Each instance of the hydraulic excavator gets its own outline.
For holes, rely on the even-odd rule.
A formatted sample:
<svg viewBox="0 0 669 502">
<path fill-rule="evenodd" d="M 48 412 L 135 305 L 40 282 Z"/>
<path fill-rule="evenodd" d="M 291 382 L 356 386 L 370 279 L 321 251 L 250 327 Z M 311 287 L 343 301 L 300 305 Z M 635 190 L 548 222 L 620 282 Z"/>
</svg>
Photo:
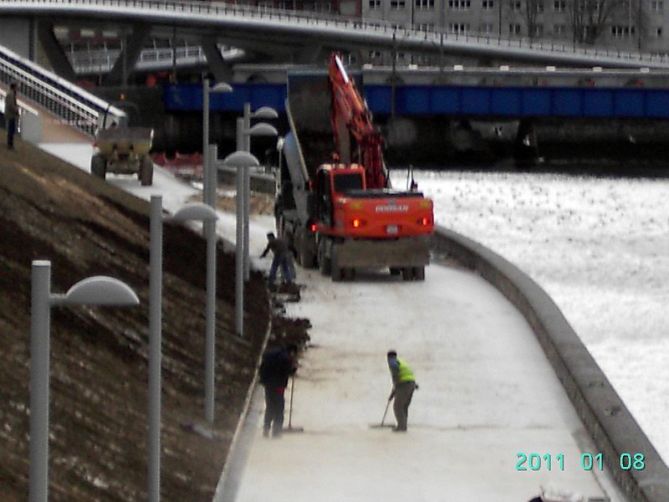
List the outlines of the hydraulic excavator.
<svg viewBox="0 0 669 502">
<path fill-rule="evenodd" d="M 433 203 L 414 188 L 406 191 L 392 189 L 383 157 L 383 138 L 373 123 L 370 111 L 345 69 L 340 54 L 331 54 L 326 81 L 320 74 L 303 74 L 289 75 L 287 107 L 291 131 L 285 139 L 283 151 L 286 161 L 281 170 L 275 210 L 278 232 L 297 250 L 298 260 L 303 267 L 319 267 L 323 274 L 331 276 L 333 281 L 355 278 L 356 270 L 364 268 L 388 268 L 391 274 L 402 274 L 403 280 L 423 280 L 429 260 L 428 238 L 434 228 Z"/>
</svg>

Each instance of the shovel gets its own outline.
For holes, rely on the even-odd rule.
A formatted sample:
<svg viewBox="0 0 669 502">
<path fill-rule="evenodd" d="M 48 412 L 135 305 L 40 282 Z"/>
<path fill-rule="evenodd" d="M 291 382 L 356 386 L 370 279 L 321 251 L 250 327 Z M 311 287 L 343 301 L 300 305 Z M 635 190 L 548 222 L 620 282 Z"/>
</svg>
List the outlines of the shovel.
<svg viewBox="0 0 669 502">
<path fill-rule="evenodd" d="M 392 399 L 391 397 L 390 399 L 388 399 L 386 407 L 380 424 L 372 424 L 371 423 L 370 428 L 377 429 L 386 427 L 391 428 L 394 426 L 391 424 L 384 424 L 385 420 L 389 407 L 389 406 Z"/>
<path fill-rule="evenodd" d="M 287 433 L 300 433 L 304 432 L 304 427 L 292 427 L 292 414 L 294 395 L 294 376 L 291 376 L 291 390 L 290 395 L 289 414 L 289 418 L 288 425 L 285 429 L 284 427 L 282 432 Z"/>
</svg>

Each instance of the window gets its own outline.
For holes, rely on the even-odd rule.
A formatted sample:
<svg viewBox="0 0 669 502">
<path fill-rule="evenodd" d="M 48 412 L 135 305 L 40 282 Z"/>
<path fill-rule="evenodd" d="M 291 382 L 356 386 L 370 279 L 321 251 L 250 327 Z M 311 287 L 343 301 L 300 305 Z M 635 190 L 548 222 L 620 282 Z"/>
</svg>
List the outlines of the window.
<svg viewBox="0 0 669 502">
<path fill-rule="evenodd" d="M 470 8 L 471 4 L 471 0 L 449 0 L 448 4 L 450 9 L 461 10 L 467 10 Z"/>
<path fill-rule="evenodd" d="M 512 0 L 510 3 L 510 7 L 512 11 L 520 11 L 522 7 L 521 2 L 520 0 Z"/>
<path fill-rule="evenodd" d="M 490 10 L 494 8 L 494 0 L 482 0 L 482 9 L 485 10 Z"/>
<path fill-rule="evenodd" d="M 449 23 L 449 32 L 458 34 L 462 34 L 468 32 L 469 30 L 469 24 L 467 23 Z"/>
<path fill-rule="evenodd" d="M 539 13 L 543 13 L 544 11 L 544 6 L 543 2 L 540 1 L 535 4 L 536 7 L 536 11 Z"/>
<path fill-rule="evenodd" d="M 517 23 L 513 23 L 509 24 L 509 34 L 512 35 L 520 35 L 521 31 L 521 25 Z"/>
<path fill-rule="evenodd" d="M 480 32 L 484 34 L 490 34 L 494 32 L 494 25 L 491 23 L 482 23 L 480 27 Z"/>
<path fill-rule="evenodd" d="M 369 8 L 372 9 L 376 9 L 381 8 L 381 0 L 369 0 Z"/>
<path fill-rule="evenodd" d="M 372 59 L 377 59 L 381 57 L 381 52 L 372 50 L 373 51 L 369 51 L 369 58 Z"/>
<path fill-rule="evenodd" d="M 406 6 L 406 1 L 404 0 L 391 0 L 391 9 L 404 9 Z"/>
<path fill-rule="evenodd" d="M 564 37 L 566 34 L 566 25 L 564 24 L 557 24 L 553 26 L 553 34 L 556 36 L 560 37 Z"/>
<path fill-rule="evenodd" d="M 434 0 L 415 0 L 415 7 L 419 9 L 433 9 L 434 7 Z"/>
<path fill-rule="evenodd" d="M 554 0 L 553 6 L 553 10 L 556 12 L 565 12 L 566 8 L 566 0 Z"/>
<path fill-rule="evenodd" d="M 533 27 L 533 36 L 538 37 L 542 37 L 543 35 L 543 25 L 539 24 Z"/>
<path fill-rule="evenodd" d="M 434 24 L 432 23 L 421 23 L 417 24 L 417 29 L 423 31 L 432 31 L 434 27 Z"/>
<path fill-rule="evenodd" d="M 626 25 L 611 25 L 611 33 L 612 37 L 617 38 L 627 38 L 635 34 L 635 27 Z"/>
<path fill-rule="evenodd" d="M 652 0 L 651 3 L 651 10 L 656 12 L 660 12 L 663 11 L 663 0 Z"/>
<path fill-rule="evenodd" d="M 655 34 L 656 38 L 662 38 L 662 35 L 663 31 L 662 27 L 659 27 L 655 29 Z"/>
</svg>

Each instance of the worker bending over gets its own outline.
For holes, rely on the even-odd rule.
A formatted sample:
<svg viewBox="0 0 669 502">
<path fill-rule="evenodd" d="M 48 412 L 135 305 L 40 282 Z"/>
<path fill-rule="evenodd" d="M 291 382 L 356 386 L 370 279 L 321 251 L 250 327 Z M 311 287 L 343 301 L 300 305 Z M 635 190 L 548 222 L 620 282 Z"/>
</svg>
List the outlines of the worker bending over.
<svg viewBox="0 0 669 502">
<path fill-rule="evenodd" d="M 284 283 L 289 284 L 293 283 L 295 273 L 292 259 L 292 255 L 287 243 L 282 239 L 276 237 L 271 231 L 267 235 L 268 242 L 266 247 L 260 257 L 264 258 L 271 249 L 273 255 L 273 259 L 270 268 L 268 282 L 270 288 L 273 288 L 276 278 L 277 269 L 281 267 Z"/>
<path fill-rule="evenodd" d="M 393 389 L 389 397 L 389 400 L 395 399 L 393 406 L 394 413 L 396 418 L 397 424 L 392 430 L 396 432 L 403 432 L 407 431 L 408 412 L 414 390 L 417 388 L 413 372 L 405 362 L 397 357 L 397 352 L 391 349 L 387 354 L 387 359 L 393 382 Z"/>
</svg>

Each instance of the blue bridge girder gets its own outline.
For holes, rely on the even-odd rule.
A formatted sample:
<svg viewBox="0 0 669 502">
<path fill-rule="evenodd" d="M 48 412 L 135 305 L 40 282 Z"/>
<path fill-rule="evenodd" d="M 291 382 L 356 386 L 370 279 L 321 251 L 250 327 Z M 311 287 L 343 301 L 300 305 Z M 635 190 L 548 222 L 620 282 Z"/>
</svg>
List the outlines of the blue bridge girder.
<svg viewBox="0 0 669 502">
<path fill-rule="evenodd" d="M 430 31 L 395 28 L 390 24 L 332 17 L 326 18 L 290 11 L 232 5 L 170 0 L 1 0 L 0 15 L 19 15 L 50 19 L 98 21 L 134 24 L 145 23 L 153 30 L 160 29 L 171 30 L 175 25 L 182 32 L 192 31 L 193 35 L 214 34 L 220 42 L 243 48 L 246 43 L 257 48 L 264 45 L 269 52 L 312 47 L 316 44 L 328 49 L 384 48 L 435 54 L 444 53 L 450 56 L 481 57 L 528 63 L 554 64 L 566 66 L 599 66 L 625 68 L 669 68 L 669 58 L 655 55 L 614 50 L 574 47 L 570 44 L 520 38 L 506 39 L 491 36 L 471 34 L 459 35 Z"/>
<path fill-rule="evenodd" d="M 498 86 L 494 87 L 453 85 L 407 85 L 395 87 L 395 113 L 401 116 L 429 116 L 462 117 L 489 119 L 515 119 L 527 117 L 547 118 L 596 119 L 669 119 L 669 89 L 635 88 L 561 87 Z M 233 93 L 211 95 L 210 105 L 212 110 L 238 113 L 242 111 L 244 102 L 250 102 L 252 107 L 270 106 L 281 112 L 285 111 L 286 88 L 284 84 L 248 84 L 234 84 Z M 164 88 L 164 101 L 167 111 L 199 111 L 202 106 L 201 85 L 181 84 Z M 378 116 L 391 115 L 392 86 L 375 84 L 363 86 L 364 95 L 371 111 Z"/>
</svg>

